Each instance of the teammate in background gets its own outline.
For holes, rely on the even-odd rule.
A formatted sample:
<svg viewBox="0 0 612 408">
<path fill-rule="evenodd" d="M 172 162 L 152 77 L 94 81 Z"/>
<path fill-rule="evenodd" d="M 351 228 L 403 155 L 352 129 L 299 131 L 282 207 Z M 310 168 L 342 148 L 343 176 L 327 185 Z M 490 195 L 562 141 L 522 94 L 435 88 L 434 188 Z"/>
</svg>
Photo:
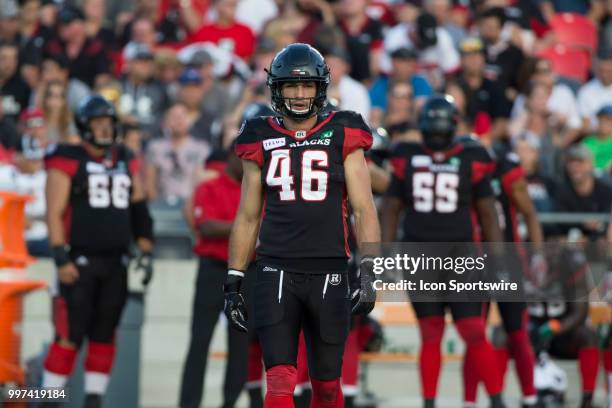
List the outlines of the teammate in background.
<svg viewBox="0 0 612 408">
<path fill-rule="evenodd" d="M 543 267 L 543 235 L 533 203 L 529 197 L 524 173 L 516 154 L 509 152 L 499 152 L 496 156 L 496 167 L 492 177 L 492 187 L 497 200 L 497 208 L 504 241 L 517 243 L 516 252 L 513 252 L 512 261 L 516 261 L 513 269 L 522 271 L 526 265 L 521 262 L 531 247 L 539 251 L 532 256 L 534 269 Z M 534 407 L 538 402 L 533 378 L 535 359 L 528 332 L 528 320 L 525 302 L 497 302 L 506 336 L 493 336 L 498 367 L 502 376 L 502 387 L 510 353 L 514 359 L 516 369 L 523 395 L 523 407 Z M 476 373 L 476 361 L 469 348 L 464 358 L 463 372 L 464 386 L 464 407 L 472 407 L 476 405 L 478 379 Z M 519 247 L 521 240 L 518 229 L 518 221 L 517 217 L 520 212 L 527 226 L 529 240 L 532 244 L 530 248 Z M 479 123 L 477 128 L 482 144 L 491 150 L 493 149 L 492 136 L 486 129 L 490 129 L 490 120 L 488 125 Z M 465 138 L 465 143 L 479 144 L 479 139 Z M 482 122 L 487 122 L 486 116 L 480 116 Z"/>
<path fill-rule="evenodd" d="M 44 364 L 43 387 L 64 387 L 74 365 L 78 351 L 85 337 L 89 340 L 85 362 L 85 408 L 102 407 L 102 397 L 107 387 L 115 352 L 114 336 L 127 295 L 127 278 L 128 250 L 134 240 L 140 252 L 136 265 L 144 274 L 144 285 L 148 284 L 152 274 L 153 225 L 145 199 L 142 183 L 137 176 L 136 163 L 130 151 L 116 141 L 119 135 L 117 117 L 113 106 L 101 96 L 92 96 L 85 101 L 78 110 L 77 121 L 82 142 L 77 145 L 60 145 L 45 158 L 48 175 L 46 187 L 47 217 L 50 245 L 57 270 L 58 284 L 53 302 L 53 314 L 55 329 L 55 341 L 51 346 Z"/>
<path fill-rule="evenodd" d="M 199 265 L 196 283 L 191 328 L 191 338 L 183 369 L 179 401 L 179 407 L 184 408 L 200 407 L 203 397 L 204 385 L 210 342 L 221 311 L 223 310 L 223 294 L 220 290 L 226 278 L 229 235 L 237 212 L 240 199 L 240 183 L 242 176 L 242 162 L 231 150 L 226 156 L 223 166 L 217 161 L 218 167 L 223 169 L 219 175 L 198 185 L 192 197 L 185 206 L 185 212 L 190 215 L 188 222 L 197 234 L 198 239 L 194 249 L 199 258 Z M 246 334 L 230 329 L 227 346 L 228 356 L 223 389 L 223 407 L 234 407 L 247 379 L 247 367 L 249 339 Z M 246 292 L 245 299 L 250 300 Z M 246 286 L 250 289 L 250 281 Z"/>
<path fill-rule="evenodd" d="M 542 297 L 550 300 L 528 304 L 529 321 L 529 330 L 536 353 L 547 352 L 550 356 L 561 359 L 577 359 L 582 382 L 582 395 L 581 408 L 591 408 L 593 404 L 593 393 L 595 389 L 599 365 L 598 336 L 594 329 L 587 323 L 589 304 L 586 299 L 591 289 L 587 279 L 588 275 L 588 264 L 584 253 L 578 249 L 559 244 L 554 247 L 558 253 L 548 254 L 549 267 L 546 280 L 543 285 Z"/>
<path fill-rule="evenodd" d="M 326 93 L 330 78 L 329 69 L 319 52 L 308 45 L 296 43 L 288 46 L 276 55 L 268 72 L 268 85 L 271 91 L 273 108 L 281 116 L 256 118 L 245 121 L 237 140 L 236 151 L 243 160 L 244 172 L 240 205 L 230 239 L 228 278 L 224 288 L 226 297 L 225 312 L 232 326 L 240 330 L 246 330 L 246 307 L 240 291 L 241 282 L 258 240 L 253 325 L 262 346 L 267 388 L 264 407 L 294 407 L 293 394 L 297 379 L 296 363 L 299 331 L 304 329 L 313 394 L 312 407 L 342 407 L 340 383 L 344 345 L 348 333 L 351 312 L 369 314 L 375 303 L 373 257 L 364 243 L 378 243 L 380 239 L 379 226 L 364 153 L 372 144 L 371 132 L 362 117 L 352 112 L 344 111 L 321 114 L 326 102 Z M 356 222 L 358 240 L 362 256 L 360 264 L 360 285 L 350 294 L 346 270 L 349 255 L 347 207 L 350 202 Z"/>
<path fill-rule="evenodd" d="M 458 142 L 454 140 L 459 115 L 451 97 L 435 95 L 426 102 L 419 117 L 419 125 L 423 138 L 423 144 L 402 142 L 397 145 L 391 155 L 393 174 L 391 184 L 383 201 L 381 212 L 383 232 L 383 243 L 395 241 L 400 215 L 404 212 L 403 242 L 473 242 L 475 232 L 471 212 L 475 208 L 485 241 L 501 241 L 493 193 L 491 187 L 491 175 L 494 169 L 494 161 L 490 154 L 479 144 Z M 425 408 L 434 407 L 441 364 L 441 353 L 440 348 L 444 330 L 444 317 L 446 308 L 450 308 L 458 333 L 466 344 L 468 354 L 473 357 L 478 378 L 483 380 L 494 408 L 504 406 L 501 396 L 502 385 L 496 364 L 494 349 L 485 336 L 485 320 L 482 314 L 482 302 L 412 302 L 419 324 L 421 343 L 419 366 Z"/>
</svg>

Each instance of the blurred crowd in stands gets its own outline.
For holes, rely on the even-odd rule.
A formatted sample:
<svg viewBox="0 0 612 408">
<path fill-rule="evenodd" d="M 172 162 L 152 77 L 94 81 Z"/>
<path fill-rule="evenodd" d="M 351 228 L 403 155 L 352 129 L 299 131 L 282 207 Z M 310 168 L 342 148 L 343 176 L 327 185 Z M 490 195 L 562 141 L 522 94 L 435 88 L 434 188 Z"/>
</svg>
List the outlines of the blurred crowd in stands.
<svg viewBox="0 0 612 408">
<path fill-rule="evenodd" d="M 307 42 L 323 52 L 333 76 L 328 92 L 330 108 L 359 111 L 383 142 L 375 148 L 383 150 L 395 140 L 419 140 L 416 118 L 425 99 L 434 92 L 452 94 L 462 115 L 461 132 L 492 136 L 500 146 L 517 153 L 527 174 L 530 193 L 539 211 L 609 212 L 612 201 L 612 49 L 612 0 L 87 0 L 76 2 L 44 0 L 0 0 L 0 189 L 32 193 L 36 198 L 28 208 L 29 226 L 27 238 L 35 255 L 45 253 L 46 228 L 44 224 L 44 152 L 57 143 L 79 143 L 74 114 L 81 100 L 91 93 L 101 94 L 115 103 L 123 125 L 123 142 L 137 152 L 150 201 L 179 209 L 200 182 L 214 177 L 223 166 L 224 150 L 230 146 L 244 118 L 271 114 L 265 70 L 276 53 L 291 42 Z M 604 237 L 605 226 L 593 224 L 582 230 Z"/>
</svg>

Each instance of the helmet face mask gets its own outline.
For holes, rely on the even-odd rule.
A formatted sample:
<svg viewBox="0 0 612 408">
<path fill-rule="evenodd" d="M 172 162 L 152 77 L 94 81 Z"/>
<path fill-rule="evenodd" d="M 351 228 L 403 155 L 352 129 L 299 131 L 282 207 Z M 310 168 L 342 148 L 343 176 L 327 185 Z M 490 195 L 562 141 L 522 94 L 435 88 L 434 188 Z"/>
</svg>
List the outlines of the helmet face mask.
<svg viewBox="0 0 612 408">
<path fill-rule="evenodd" d="M 423 141 L 424 145 L 433 150 L 438 151 L 447 149 L 452 144 L 458 124 L 458 112 L 451 97 L 437 95 L 439 96 L 432 96 L 424 105 L 419 116 L 419 127 L 423 137 Z"/>
<path fill-rule="evenodd" d="M 267 84 L 271 91 L 271 100 L 273 109 L 279 114 L 298 121 L 304 120 L 320 113 L 327 103 L 327 89 L 330 79 L 329 69 L 320 53 L 309 45 L 297 43 L 290 45 L 278 53 L 273 60 L 268 71 Z M 313 81 L 316 88 L 314 97 L 306 98 L 292 98 L 283 96 L 283 84 L 292 82 L 306 84 Z M 306 102 L 306 107 L 299 107 L 294 105 L 301 105 Z"/>
<path fill-rule="evenodd" d="M 110 147 L 115 143 L 120 133 L 118 120 L 114 106 L 107 100 L 101 96 L 95 95 L 85 100 L 79 108 L 77 114 L 77 126 L 82 139 L 86 142 L 103 149 Z M 95 119 L 109 118 L 111 123 L 109 127 L 108 121 Z M 109 128 L 111 134 L 106 136 Z"/>
<path fill-rule="evenodd" d="M 92 134 L 93 144 L 99 147 L 108 147 L 112 145 L 115 141 L 115 136 L 114 125 L 112 117 L 101 116 L 99 117 L 95 117 L 89 120 L 88 126 Z"/>
</svg>

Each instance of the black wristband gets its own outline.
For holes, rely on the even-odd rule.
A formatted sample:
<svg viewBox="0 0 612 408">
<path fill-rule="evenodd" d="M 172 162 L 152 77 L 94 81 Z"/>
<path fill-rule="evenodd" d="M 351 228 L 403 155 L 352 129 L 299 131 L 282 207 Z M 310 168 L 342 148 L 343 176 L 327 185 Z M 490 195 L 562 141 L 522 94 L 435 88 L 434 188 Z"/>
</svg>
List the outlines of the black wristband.
<svg viewBox="0 0 612 408">
<path fill-rule="evenodd" d="M 55 245 L 51 249 L 52 256 L 55 264 L 58 268 L 63 266 L 70 262 L 70 260 L 67 249 L 66 245 Z"/>
</svg>

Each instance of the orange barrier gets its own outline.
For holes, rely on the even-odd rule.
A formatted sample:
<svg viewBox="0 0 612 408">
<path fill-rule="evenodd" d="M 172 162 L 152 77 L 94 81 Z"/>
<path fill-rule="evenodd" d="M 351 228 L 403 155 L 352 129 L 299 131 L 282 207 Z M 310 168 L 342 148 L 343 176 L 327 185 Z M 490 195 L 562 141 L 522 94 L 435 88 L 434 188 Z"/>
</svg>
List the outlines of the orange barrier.
<svg viewBox="0 0 612 408">
<path fill-rule="evenodd" d="M 19 365 L 20 361 L 21 337 L 22 297 L 29 292 L 46 286 L 45 281 L 39 281 L 19 280 L 12 280 L 0 281 L 0 383 L 7 383 L 14 382 L 18 384 L 23 384 L 23 371 Z"/>
<path fill-rule="evenodd" d="M 0 384 L 8 384 L 13 383 L 19 386 L 24 385 L 24 372 L 20 366 L 21 338 L 22 310 L 22 297 L 31 291 L 46 287 L 46 281 L 33 281 L 26 279 L 22 271 L 14 272 L 0 271 Z M 28 254 L 24 238 L 25 224 L 25 205 L 32 197 L 12 192 L 0 192 L 0 268 L 23 269 L 36 260 Z M 25 408 L 25 404 L 17 403 L 12 403 L 10 407 Z"/>
<path fill-rule="evenodd" d="M 0 268 L 24 268 L 29 264 L 34 262 L 34 258 L 29 256 L 23 235 L 25 230 L 25 221 L 24 208 L 26 203 L 31 200 L 30 196 L 20 194 L 12 192 L 0 192 Z"/>
</svg>

